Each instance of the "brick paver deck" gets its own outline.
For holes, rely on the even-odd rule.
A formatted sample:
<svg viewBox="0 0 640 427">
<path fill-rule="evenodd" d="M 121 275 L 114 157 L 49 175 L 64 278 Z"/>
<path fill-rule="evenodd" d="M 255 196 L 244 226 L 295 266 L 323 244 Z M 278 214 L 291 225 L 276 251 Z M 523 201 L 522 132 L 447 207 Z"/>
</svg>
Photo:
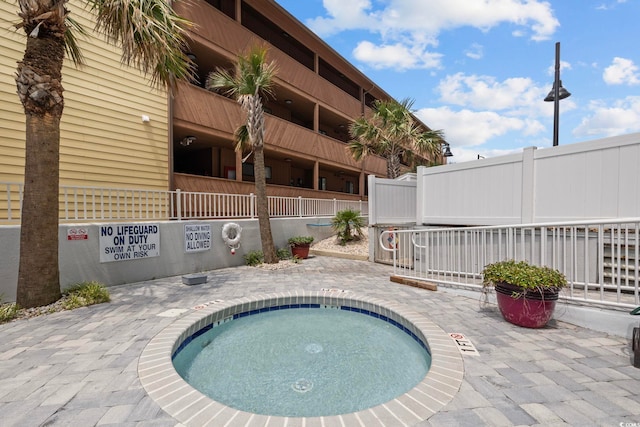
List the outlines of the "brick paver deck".
<svg viewBox="0 0 640 427">
<path fill-rule="evenodd" d="M 540 330 L 519 328 L 503 321 L 495 307 L 481 308 L 479 300 L 440 290 L 435 292 L 390 282 L 391 267 L 367 262 L 317 256 L 289 269 L 271 271 L 247 267 L 231 268 L 211 271 L 206 285 L 184 286 L 179 276 L 111 288 L 111 303 L 0 325 L 0 426 L 174 426 L 179 424 L 147 395 L 138 378 L 139 357 L 148 342 L 165 327 L 190 312 L 197 304 L 217 299 L 228 300 L 254 295 L 294 290 L 317 291 L 323 288 L 343 289 L 398 304 L 425 315 L 445 331 L 464 334 L 478 350 L 479 356 L 463 355 L 464 378 L 460 389 L 451 402 L 420 426 L 469 426 L 554 425 L 599 426 L 640 425 L 640 370 L 631 365 L 629 340 L 559 322 Z M 388 421 L 386 425 L 402 425 L 398 420 Z M 367 420 L 368 426 L 381 420 Z"/>
</svg>

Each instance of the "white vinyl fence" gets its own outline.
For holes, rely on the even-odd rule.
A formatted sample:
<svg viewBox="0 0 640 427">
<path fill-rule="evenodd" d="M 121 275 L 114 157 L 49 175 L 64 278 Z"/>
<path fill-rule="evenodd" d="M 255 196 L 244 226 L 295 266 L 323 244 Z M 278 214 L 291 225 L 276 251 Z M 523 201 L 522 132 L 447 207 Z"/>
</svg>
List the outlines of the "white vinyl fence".
<svg viewBox="0 0 640 427">
<path fill-rule="evenodd" d="M 417 202 L 416 223 L 424 225 L 491 225 L 520 224 L 613 218 L 636 217 L 640 211 L 640 132 L 622 136 L 542 149 L 531 147 L 517 154 L 434 167 L 419 167 L 417 174 Z"/>
<path fill-rule="evenodd" d="M 380 178 L 371 175 L 368 177 L 369 199 L 369 225 L 389 225 L 412 224 L 416 224 L 416 213 L 417 191 L 415 180 L 390 179 Z"/>
<path fill-rule="evenodd" d="M 73 186 L 60 186 L 60 222 L 70 222 L 128 220 L 186 220 L 197 219 L 256 218 L 256 195 L 232 194 L 177 191 L 167 191 L 136 189 L 125 189 Z M 268 196 L 270 217 L 302 217 L 333 216 L 340 210 L 351 209 L 360 211 L 363 216 L 367 216 L 368 206 L 366 202 L 347 200 Z M 16 224 L 20 222 L 20 209 L 23 196 L 23 183 L 0 182 L 0 211 L 0 224 Z"/>
<path fill-rule="evenodd" d="M 452 225 L 473 226 L 533 223 L 632 217 L 640 212 L 640 133 L 544 149 L 526 148 L 521 153 L 433 167 L 419 167 L 415 179 L 395 180 L 369 177 L 369 220 L 371 225 Z"/>
</svg>

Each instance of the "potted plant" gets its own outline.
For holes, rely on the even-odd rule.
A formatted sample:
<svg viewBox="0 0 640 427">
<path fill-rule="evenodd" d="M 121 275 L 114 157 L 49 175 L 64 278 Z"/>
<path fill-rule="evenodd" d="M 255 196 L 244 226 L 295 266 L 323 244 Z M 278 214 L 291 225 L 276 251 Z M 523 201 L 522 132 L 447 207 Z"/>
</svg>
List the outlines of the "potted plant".
<svg viewBox="0 0 640 427">
<path fill-rule="evenodd" d="M 525 261 L 506 260 L 487 265 L 483 270 L 483 286 L 486 290 L 491 287 L 495 288 L 498 307 L 505 320 L 516 325 L 531 328 L 539 328 L 545 326 L 552 316 L 558 296 L 559 290 L 567 285 L 566 277 L 557 270 L 544 266 L 531 265 Z"/>
<path fill-rule="evenodd" d="M 307 259 L 309 254 L 309 250 L 310 246 L 314 239 L 314 237 L 310 236 L 295 236 L 288 239 L 288 242 L 291 248 L 292 255 L 294 258 Z"/>
</svg>

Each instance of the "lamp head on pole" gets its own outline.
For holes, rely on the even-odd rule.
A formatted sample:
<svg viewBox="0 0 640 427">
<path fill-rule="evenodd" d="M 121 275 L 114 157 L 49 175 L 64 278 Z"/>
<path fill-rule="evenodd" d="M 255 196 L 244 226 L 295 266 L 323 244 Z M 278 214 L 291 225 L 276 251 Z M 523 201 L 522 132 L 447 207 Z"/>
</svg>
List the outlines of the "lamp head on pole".
<svg viewBox="0 0 640 427">
<path fill-rule="evenodd" d="M 446 157 L 452 157 L 453 155 L 453 154 L 450 149 L 450 145 L 448 143 L 444 143 L 443 146 L 443 156 Z"/>
<path fill-rule="evenodd" d="M 559 95 L 559 100 L 561 100 L 567 98 L 572 94 L 566 90 L 562 85 L 562 81 L 560 79 L 559 81 L 559 87 L 558 91 Z M 552 89 L 549 93 L 544 99 L 545 102 L 553 102 L 555 99 L 555 83 Z"/>
</svg>

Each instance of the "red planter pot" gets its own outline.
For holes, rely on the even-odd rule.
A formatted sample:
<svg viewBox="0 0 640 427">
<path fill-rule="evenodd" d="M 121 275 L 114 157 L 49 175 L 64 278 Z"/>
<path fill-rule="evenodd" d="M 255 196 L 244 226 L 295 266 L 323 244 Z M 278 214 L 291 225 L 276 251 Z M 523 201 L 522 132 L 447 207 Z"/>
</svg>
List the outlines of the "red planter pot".
<svg viewBox="0 0 640 427">
<path fill-rule="evenodd" d="M 516 325 L 529 328 L 540 328 L 545 326 L 552 317 L 558 297 L 558 292 L 548 290 L 541 293 L 535 290 L 524 293 L 521 287 L 505 283 L 495 284 L 497 300 L 499 309 L 505 320 Z"/>
<path fill-rule="evenodd" d="M 292 256 L 302 259 L 307 259 L 309 254 L 310 244 L 301 244 L 297 245 L 292 245 L 291 248 Z"/>
</svg>

